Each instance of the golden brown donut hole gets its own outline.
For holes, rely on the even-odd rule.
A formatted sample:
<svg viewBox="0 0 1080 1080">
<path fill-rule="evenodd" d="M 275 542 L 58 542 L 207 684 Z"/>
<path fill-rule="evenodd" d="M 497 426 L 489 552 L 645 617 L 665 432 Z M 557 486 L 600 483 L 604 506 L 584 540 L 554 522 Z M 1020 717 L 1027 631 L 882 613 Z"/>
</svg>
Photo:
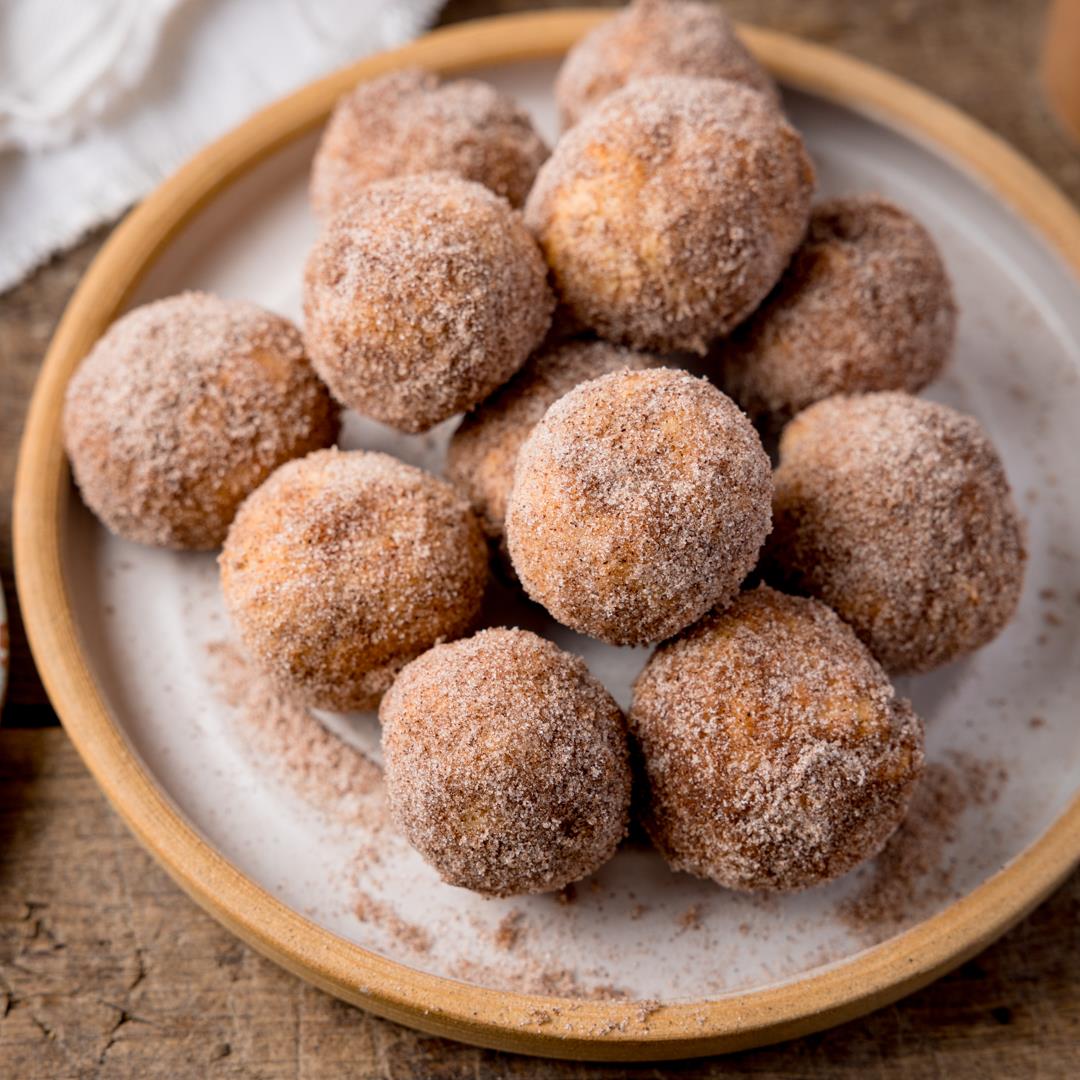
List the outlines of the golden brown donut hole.
<svg viewBox="0 0 1080 1080">
<path fill-rule="evenodd" d="M 391 813 L 410 841 L 446 882 L 497 897 L 554 890 L 595 871 L 612 856 L 626 832 L 631 786 L 624 718 L 617 705 L 581 660 L 527 630 L 491 629 L 452 644 L 436 646 L 406 667 L 383 700 L 381 711 L 386 782 Z"/>
<path fill-rule="evenodd" d="M 180 549 L 213 549 L 221 544 L 240 503 L 281 463 L 334 443 L 338 429 L 337 409 L 306 358 L 299 332 L 288 320 L 245 301 L 227 300 L 203 292 L 188 292 L 139 306 L 116 321 L 90 351 L 68 384 L 63 415 L 64 441 L 75 479 L 88 506 L 111 531 L 132 541 Z"/>
<path fill-rule="evenodd" d="M 754 565 L 770 524 L 771 469 L 756 432 L 732 401 L 706 381 L 673 369 L 617 372 L 580 385 L 551 406 L 519 451 L 506 520 L 506 538 L 513 566 L 526 592 L 566 626 L 616 645 L 655 642 L 678 631 L 716 605 L 729 601 Z"/>
<path fill-rule="evenodd" d="M 898 392 L 831 397 L 801 412 L 784 429 L 775 479 L 774 526 L 763 560 L 766 578 L 786 589 L 820 598 L 848 622 L 887 670 L 894 673 L 927 671 L 979 648 L 998 635 L 1014 614 L 1020 596 L 1026 559 L 1022 526 L 999 455 L 978 421 L 947 406 Z"/>
<path fill-rule="evenodd" d="M 249 654 L 280 688 L 308 704 L 330 709 L 373 709 L 399 669 L 436 642 L 468 633 L 478 614 L 487 578 L 487 550 L 480 527 L 464 498 L 442 480 L 382 453 L 328 450 L 314 454 L 281 468 L 245 502 L 232 526 L 219 561 L 225 603 Z"/>
<path fill-rule="evenodd" d="M 327 125 L 313 162 L 310 186 L 311 203 L 320 216 L 328 217 L 344 208 L 366 184 L 405 175 L 444 171 L 480 183 L 520 208 L 548 151 L 526 113 L 509 97 L 488 84 L 469 78 L 441 82 L 436 76 L 417 69 L 405 69 L 362 83 L 340 99 Z"/>
<path fill-rule="evenodd" d="M 562 138 L 539 173 L 524 212 L 548 260 L 559 299 L 579 321 L 605 338 L 645 351 L 704 353 L 710 341 L 728 332 L 754 310 L 774 286 L 805 232 L 815 174 L 800 137 L 768 99 L 750 88 L 723 80 L 670 77 L 638 80 L 609 96 Z"/>
<path fill-rule="evenodd" d="M 305 342 L 316 369 L 343 404 L 407 433 L 422 432 L 456 413 L 471 408 L 517 371 L 546 335 L 554 305 L 541 252 L 510 204 L 476 183 L 441 173 L 404 177 L 366 186 L 342 212 L 329 220 L 308 259 L 304 280 Z"/>
<path fill-rule="evenodd" d="M 643 817 L 649 835 L 671 865 L 733 889 L 785 891 L 828 882 L 879 852 L 905 815 L 923 764 L 923 729 L 907 700 L 897 698 L 884 672 L 848 626 L 819 601 L 787 596 L 763 586 L 740 595 L 724 613 L 714 612 L 656 651 L 636 682 L 630 721 L 646 783 Z"/>
</svg>

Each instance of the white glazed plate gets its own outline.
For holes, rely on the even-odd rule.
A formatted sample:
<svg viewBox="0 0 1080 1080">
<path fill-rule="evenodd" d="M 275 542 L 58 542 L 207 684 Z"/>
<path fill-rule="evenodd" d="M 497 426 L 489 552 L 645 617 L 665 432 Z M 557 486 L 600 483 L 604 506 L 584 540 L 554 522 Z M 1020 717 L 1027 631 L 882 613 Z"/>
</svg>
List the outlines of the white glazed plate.
<svg viewBox="0 0 1080 1080">
<path fill-rule="evenodd" d="M 961 311 L 956 358 L 928 395 L 977 415 L 1000 449 L 1027 526 L 1030 560 L 1020 611 L 1004 634 L 980 653 L 930 675 L 900 682 L 926 722 L 931 780 L 912 824 L 882 858 L 827 886 L 786 897 L 744 896 L 673 872 L 642 843 L 632 843 L 572 896 L 487 900 L 441 883 L 379 813 L 379 787 L 360 757 L 309 768 L 270 749 L 274 734 L 229 701 L 216 672 L 232 635 L 222 610 L 214 556 L 142 548 L 108 535 L 71 492 L 61 566 L 85 654 L 116 723 L 151 778 L 207 843 L 246 876 L 321 928 L 416 969 L 497 989 L 575 996 L 698 1001 L 782 984 L 841 961 L 926 919 L 982 884 L 1045 833 L 1080 790 L 1080 731 L 1074 718 L 1080 689 L 1080 497 L 1074 446 L 1080 407 L 1080 287 L 1062 262 L 1024 222 L 940 152 L 857 112 L 806 94 L 789 93 L 784 104 L 816 161 L 821 195 L 880 191 L 913 211 L 932 231 L 952 275 Z M 193 287 L 251 299 L 299 320 L 300 269 L 316 228 L 306 204 L 306 173 L 316 140 L 308 136 L 274 153 L 194 216 L 144 279 L 132 304 Z M 609 648 L 560 628 L 505 587 L 494 585 L 487 604 L 487 623 L 530 626 L 581 654 L 624 707 L 648 650 Z M 385 450 L 438 473 L 453 420 L 425 436 L 408 437 L 348 415 L 341 445 Z M 476 72 L 520 98 L 549 139 L 557 134 L 550 87 L 556 62 L 538 60 Z M 379 725 L 372 714 L 295 717 L 276 737 L 305 738 L 326 752 L 329 731 L 377 762 Z M 336 799 L 316 790 L 344 775 L 368 777 L 363 788 Z M 562 1020 L 545 1014 L 534 1022 L 555 1035 Z"/>
</svg>

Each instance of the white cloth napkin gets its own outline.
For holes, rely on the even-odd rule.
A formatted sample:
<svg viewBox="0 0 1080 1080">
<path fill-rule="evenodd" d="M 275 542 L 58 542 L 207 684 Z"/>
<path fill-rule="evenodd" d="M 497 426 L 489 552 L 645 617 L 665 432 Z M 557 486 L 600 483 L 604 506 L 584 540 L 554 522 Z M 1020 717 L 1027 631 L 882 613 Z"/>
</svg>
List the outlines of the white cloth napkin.
<svg viewBox="0 0 1080 1080">
<path fill-rule="evenodd" d="M 117 216 L 205 144 L 275 98 L 353 59 L 405 42 L 429 26 L 443 0 L 5 0 L 0 5 L 0 292 L 12 285 L 56 251 L 71 245 L 92 227 Z"/>
</svg>

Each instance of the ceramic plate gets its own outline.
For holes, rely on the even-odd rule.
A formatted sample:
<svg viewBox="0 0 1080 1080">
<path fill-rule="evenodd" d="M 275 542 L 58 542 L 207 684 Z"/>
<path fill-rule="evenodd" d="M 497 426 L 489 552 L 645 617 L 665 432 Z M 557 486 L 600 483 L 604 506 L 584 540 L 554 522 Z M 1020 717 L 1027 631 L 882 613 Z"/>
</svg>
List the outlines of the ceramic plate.
<svg viewBox="0 0 1080 1080">
<path fill-rule="evenodd" d="M 108 754 L 127 753 L 172 828 L 243 883 L 248 906 L 212 886 L 211 864 L 162 856 L 189 889 L 250 939 L 320 984 L 400 1019 L 475 1040 L 546 1053 L 597 1056 L 664 1056 L 749 1043 L 804 1030 L 895 995 L 932 969 L 903 944 L 994 879 L 1063 820 L 1080 787 L 1080 563 L 1080 498 L 1075 449 L 1080 410 L 1080 286 L 1045 236 L 995 195 L 989 184 L 953 151 L 867 107 L 856 86 L 808 88 L 785 87 L 785 109 L 805 137 L 819 173 L 819 195 L 881 192 L 914 212 L 936 237 L 955 284 L 961 314 L 955 360 L 928 395 L 978 416 L 999 447 L 1028 529 L 1030 560 L 1021 608 L 1004 635 L 978 654 L 928 676 L 900 681 L 926 723 L 930 768 L 910 821 L 880 858 L 829 886 L 781 897 L 739 895 L 672 871 L 645 845 L 631 843 L 594 877 L 561 895 L 490 901 L 444 884 L 388 824 L 382 811 L 377 718 L 372 714 L 318 714 L 277 708 L 250 683 L 222 608 L 214 556 L 151 550 L 110 536 L 89 513 L 65 478 L 58 490 L 57 558 L 79 656 L 116 740 Z M 147 270 L 125 306 L 193 287 L 250 299 L 299 320 L 301 265 L 316 232 L 304 190 L 315 134 L 259 144 L 260 157 L 139 263 Z M 602 646 L 559 627 L 508 588 L 493 583 L 484 618 L 491 625 L 528 625 L 582 655 L 623 706 L 648 651 Z M 491 48 L 453 61 L 518 97 L 550 140 L 558 134 L 551 90 L 557 57 L 490 63 Z M 1076 852 L 1058 848 L 1052 868 L 1009 891 L 992 919 L 976 904 L 934 961 L 940 970 L 1020 914 L 1064 873 Z M 341 445 L 384 450 L 439 473 L 453 420 L 424 436 L 404 436 L 349 414 Z M 105 785 L 153 849 L 162 827 L 114 775 Z M 46 678 L 61 662 L 43 641 L 39 605 L 23 597 Z M 101 751 L 86 750 L 85 696 L 60 710 L 91 764 Z M 299 953 L 265 914 L 271 907 L 306 939 Z M 848 971 L 848 997 L 814 996 Z M 778 1019 L 752 1011 L 771 994 Z M 334 975 L 318 965 L 340 949 Z M 356 964 L 369 954 L 378 978 Z"/>
</svg>

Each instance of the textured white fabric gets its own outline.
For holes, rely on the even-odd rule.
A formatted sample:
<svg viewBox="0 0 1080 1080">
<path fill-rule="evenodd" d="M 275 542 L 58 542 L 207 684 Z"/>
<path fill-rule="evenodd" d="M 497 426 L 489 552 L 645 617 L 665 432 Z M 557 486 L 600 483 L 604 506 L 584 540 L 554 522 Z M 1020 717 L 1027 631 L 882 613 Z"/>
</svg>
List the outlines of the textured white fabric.
<svg viewBox="0 0 1080 1080">
<path fill-rule="evenodd" d="M 66 143 L 143 78 L 159 44 L 168 16 L 181 0 L 50 0 L 10 4 L 0 9 L 0 46 L 4 60 L 0 70 L 0 148 L 17 147 L 34 150 Z"/>
<path fill-rule="evenodd" d="M 268 102 L 314 78 L 363 55 L 402 43 L 429 26 L 443 0 L 4 0 L 0 5 L 0 291 L 11 286 L 54 252 L 72 244 L 89 229 L 120 214 L 202 146 Z"/>
</svg>

